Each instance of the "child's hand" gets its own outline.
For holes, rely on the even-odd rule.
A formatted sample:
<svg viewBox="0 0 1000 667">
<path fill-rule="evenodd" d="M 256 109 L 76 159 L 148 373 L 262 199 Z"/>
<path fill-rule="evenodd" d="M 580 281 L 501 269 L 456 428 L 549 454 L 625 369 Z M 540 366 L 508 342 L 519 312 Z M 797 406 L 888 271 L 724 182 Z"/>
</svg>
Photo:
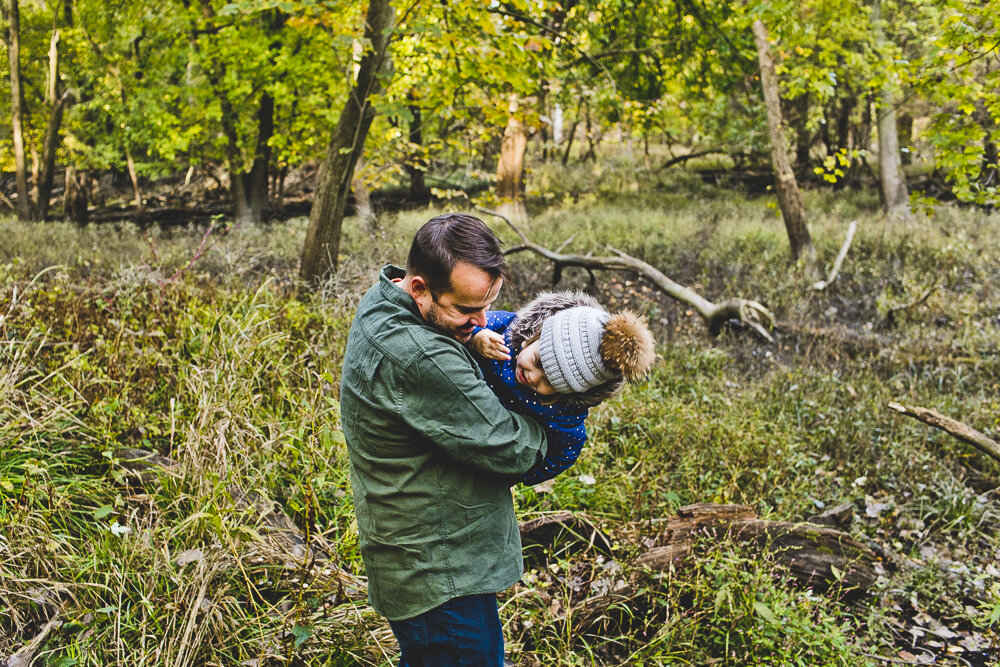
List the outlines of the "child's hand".
<svg viewBox="0 0 1000 667">
<path fill-rule="evenodd" d="M 479 332 L 471 339 L 469 344 L 473 351 L 480 356 L 490 359 L 499 360 L 510 360 L 510 350 L 504 343 L 504 336 L 488 329 L 484 329 Z"/>
</svg>

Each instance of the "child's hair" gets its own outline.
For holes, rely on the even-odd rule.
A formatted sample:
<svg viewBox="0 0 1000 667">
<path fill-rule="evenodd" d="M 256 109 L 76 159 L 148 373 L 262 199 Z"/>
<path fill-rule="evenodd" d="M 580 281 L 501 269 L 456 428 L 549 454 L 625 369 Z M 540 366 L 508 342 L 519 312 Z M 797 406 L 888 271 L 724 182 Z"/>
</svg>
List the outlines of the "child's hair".
<svg viewBox="0 0 1000 667">
<path fill-rule="evenodd" d="M 581 292 L 542 293 L 519 311 L 511 331 L 512 347 L 522 348 L 537 339 L 542 368 L 554 389 L 563 395 L 560 400 L 566 399 L 584 406 L 596 405 L 619 391 L 626 380 L 632 381 L 648 373 L 655 358 L 655 342 L 644 319 L 632 311 L 624 310 L 611 315 L 593 298 Z"/>
</svg>

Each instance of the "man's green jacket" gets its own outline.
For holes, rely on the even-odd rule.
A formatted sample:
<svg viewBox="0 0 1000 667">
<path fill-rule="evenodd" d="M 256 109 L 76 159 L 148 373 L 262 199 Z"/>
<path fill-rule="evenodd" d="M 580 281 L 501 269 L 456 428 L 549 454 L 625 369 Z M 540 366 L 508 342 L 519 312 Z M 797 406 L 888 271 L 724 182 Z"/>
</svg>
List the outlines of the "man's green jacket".
<svg viewBox="0 0 1000 667">
<path fill-rule="evenodd" d="M 392 281 L 405 275 L 402 269 L 389 265 L 382 269 L 379 282 L 361 299 L 348 339 L 342 373 L 340 417 L 351 460 L 351 478 L 361 551 L 369 580 L 369 600 L 373 608 L 391 620 L 408 619 L 460 596 L 499 592 L 514 584 L 523 573 L 522 549 L 509 486 L 546 453 L 544 430 L 534 421 L 506 411 L 486 385 L 477 363 L 463 345 L 433 328 L 422 317 L 414 300 Z"/>
</svg>

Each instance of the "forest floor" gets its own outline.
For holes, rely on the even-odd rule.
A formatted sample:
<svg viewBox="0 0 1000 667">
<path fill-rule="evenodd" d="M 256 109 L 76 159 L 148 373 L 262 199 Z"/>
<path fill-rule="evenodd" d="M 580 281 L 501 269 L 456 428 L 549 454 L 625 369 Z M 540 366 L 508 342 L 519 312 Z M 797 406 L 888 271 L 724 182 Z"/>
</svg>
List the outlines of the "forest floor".
<svg viewBox="0 0 1000 667">
<path fill-rule="evenodd" d="M 522 522 L 568 511 L 609 538 L 604 550 L 567 532 L 526 550 L 526 576 L 500 599 L 509 659 L 517 665 L 769 665 L 996 664 L 1000 654 L 1000 464 L 942 432 L 891 412 L 887 402 L 930 407 L 1000 439 L 1000 215 L 949 206 L 925 209 L 910 221 L 890 223 L 879 215 L 877 196 L 866 192 L 806 192 L 808 220 L 821 261 L 829 268 L 851 220 L 861 223 L 839 277 L 821 293 L 788 258 L 788 244 L 772 197 L 748 198 L 680 171 L 657 174 L 610 162 L 565 170 L 538 164 L 531 176 L 533 220 L 524 227 L 533 241 L 564 252 L 606 254 L 610 244 L 716 301 L 735 296 L 761 301 L 778 317 L 774 343 L 735 329 L 711 339 L 697 314 L 629 274 L 565 270 L 559 288 L 592 289 L 608 308 L 633 307 L 650 318 L 661 357 L 651 377 L 591 412 L 590 440 L 578 464 L 551 484 L 514 490 Z M 363 603 L 363 578 L 337 401 L 340 361 L 355 304 L 386 262 L 402 263 L 413 231 L 437 210 L 381 215 L 374 229 L 348 219 L 339 272 L 312 294 L 299 291 L 296 274 L 306 220 L 256 226 L 142 228 L 130 225 L 0 224 L 0 664 L 89 665 L 391 665 L 395 651 L 389 627 Z M 762 519 L 795 522 L 847 504 L 841 529 L 880 555 L 878 578 L 859 590 L 840 577 L 813 587 L 796 583 L 779 554 L 721 530 L 700 535 L 685 558 L 655 573 L 643 572 L 641 557 L 681 506 L 705 502 L 744 505 Z M 551 265 L 522 252 L 510 258 L 516 282 L 504 289 L 498 307 L 511 309 L 550 285 Z M 629 595 L 591 614 L 595 583 L 630 582 Z M 501 223 L 494 226 L 510 246 L 518 241 Z"/>
</svg>

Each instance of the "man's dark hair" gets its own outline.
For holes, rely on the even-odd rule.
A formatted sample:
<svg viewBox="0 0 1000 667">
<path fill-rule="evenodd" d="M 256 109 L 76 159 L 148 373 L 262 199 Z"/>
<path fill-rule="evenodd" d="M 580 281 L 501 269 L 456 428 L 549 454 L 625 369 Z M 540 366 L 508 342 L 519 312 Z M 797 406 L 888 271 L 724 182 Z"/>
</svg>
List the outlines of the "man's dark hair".
<svg viewBox="0 0 1000 667">
<path fill-rule="evenodd" d="M 418 230 L 412 242 L 407 261 L 407 272 L 412 275 L 419 275 L 424 279 L 432 295 L 436 297 L 452 287 L 450 277 L 456 262 L 465 262 L 486 272 L 494 282 L 500 278 L 509 280 L 509 270 L 501 249 L 502 242 L 484 222 L 475 216 L 461 213 L 449 213 L 431 219 Z"/>
</svg>

